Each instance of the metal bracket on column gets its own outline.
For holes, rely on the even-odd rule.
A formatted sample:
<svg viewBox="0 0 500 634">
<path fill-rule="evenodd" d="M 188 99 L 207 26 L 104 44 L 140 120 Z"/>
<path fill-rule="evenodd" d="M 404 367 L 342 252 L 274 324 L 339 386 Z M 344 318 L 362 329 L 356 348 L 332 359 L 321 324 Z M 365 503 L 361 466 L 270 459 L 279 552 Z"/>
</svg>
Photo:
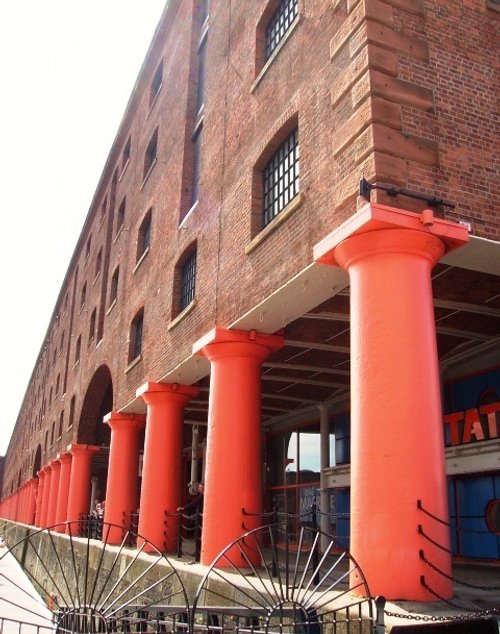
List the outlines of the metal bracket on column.
<svg viewBox="0 0 500 634">
<path fill-rule="evenodd" d="M 361 178 L 359 185 L 359 195 L 369 202 L 372 189 L 378 189 L 385 192 L 392 197 L 396 197 L 399 195 L 425 201 L 430 207 L 435 207 L 440 206 L 452 208 L 456 208 L 456 205 L 441 198 L 430 196 L 416 192 L 409 191 L 402 188 L 374 183 L 374 184 L 369 183 L 365 178 Z"/>
</svg>

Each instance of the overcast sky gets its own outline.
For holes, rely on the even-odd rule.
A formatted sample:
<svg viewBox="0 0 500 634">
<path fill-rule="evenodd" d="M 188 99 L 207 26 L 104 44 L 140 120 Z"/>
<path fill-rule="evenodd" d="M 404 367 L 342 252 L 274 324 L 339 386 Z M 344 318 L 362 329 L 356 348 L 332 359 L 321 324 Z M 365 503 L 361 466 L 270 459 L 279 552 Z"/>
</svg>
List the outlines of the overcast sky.
<svg viewBox="0 0 500 634">
<path fill-rule="evenodd" d="M 5 453 L 21 403 L 73 250 L 127 102 L 164 5 L 165 0 L 27 0 L 0 0 L 0 202 L 2 245 L 0 251 L 1 306 L 0 313 L 2 340 L 0 363 L 1 410 L 0 415 L 0 455 Z"/>
</svg>

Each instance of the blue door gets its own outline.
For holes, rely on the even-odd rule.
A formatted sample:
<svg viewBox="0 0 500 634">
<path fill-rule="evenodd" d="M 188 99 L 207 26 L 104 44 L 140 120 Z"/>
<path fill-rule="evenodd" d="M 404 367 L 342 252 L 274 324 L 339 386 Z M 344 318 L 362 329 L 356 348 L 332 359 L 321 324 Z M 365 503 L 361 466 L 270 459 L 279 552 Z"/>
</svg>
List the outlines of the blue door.
<svg viewBox="0 0 500 634">
<path fill-rule="evenodd" d="M 500 475 L 465 478 L 457 478 L 450 481 L 449 486 L 450 516 L 453 553 L 464 558 L 489 559 L 500 559 L 500 534 L 490 531 L 486 519 L 486 512 L 489 504 L 494 500 L 500 498 Z"/>
</svg>

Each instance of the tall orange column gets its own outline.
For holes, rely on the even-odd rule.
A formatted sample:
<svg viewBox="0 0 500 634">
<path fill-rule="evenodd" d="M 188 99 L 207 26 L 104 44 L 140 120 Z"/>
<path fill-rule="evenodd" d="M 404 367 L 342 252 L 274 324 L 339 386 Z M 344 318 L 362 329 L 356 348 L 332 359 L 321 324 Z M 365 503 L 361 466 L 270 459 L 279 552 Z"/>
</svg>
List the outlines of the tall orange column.
<svg viewBox="0 0 500 634">
<path fill-rule="evenodd" d="M 147 405 L 147 410 L 140 505 L 140 511 L 138 532 L 141 537 L 137 545 L 141 545 L 144 537 L 152 543 L 160 550 L 166 552 L 176 552 L 179 530 L 179 519 L 175 512 L 182 502 L 182 450 L 183 428 L 183 410 L 187 402 L 200 392 L 197 387 L 174 384 L 153 383 L 149 382 L 137 390 L 137 396 L 142 396 Z"/>
<path fill-rule="evenodd" d="M 42 514 L 43 500 L 45 480 L 46 475 L 44 470 L 42 469 L 37 472 L 38 478 L 38 487 L 36 501 L 35 526 L 40 527 L 42 526 L 41 520 Z"/>
<path fill-rule="evenodd" d="M 99 447 L 90 445 L 78 444 L 73 444 L 67 447 L 72 458 L 68 497 L 67 516 L 67 521 L 75 521 L 80 519 L 80 514 L 89 514 L 91 471 L 91 463 L 93 455 L 99 451 Z"/>
<path fill-rule="evenodd" d="M 270 353 L 283 346 L 283 337 L 260 334 L 254 331 L 248 332 L 233 331 L 216 328 L 194 344 L 193 351 L 204 354 L 211 362 L 211 369 L 205 478 L 205 498 L 204 502 L 201 559 L 202 564 L 209 565 L 221 550 L 248 530 L 261 524 L 262 500 L 263 496 L 261 478 L 262 463 L 261 448 L 261 365 Z M 234 552 L 235 563 L 245 565 L 245 561 L 240 552 Z"/>
<path fill-rule="evenodd" d="M 103 419 L 111 427 L 111 435 L 104 521 L 109 524 L 116 525 L 103 534 L 103 539 L 112 544 L 120 543 L 123 538 L 123 531 L 119 526 L 129 530 L 131 515 L 138 507 L 138 485 L 139 467 L 140 435 L 145 425 L 145 417 L 140 415 L 112 412 Z"/>
<path fill-rule="evenodd" d="M 436 599 L 420 582 L 423 575 L 426 584 L 442 597 L 452 597 L 452 583 L 421 559 L 420 550 L 434 566 L 448 575 L 451 571 L 451 554 L 433 545 L 418 532 L 421 524 L 426 534 L 443 547 L 449 549 L 449 532 L 447 527 L 425 516 L 416 508 L 419 499 L 435 516 L 448 520 L 439 374 L 431 281 L 431 269 L 444 253 L 466 243 L 467 231 L 457 224 L 435 219 L 428 210 L 421 215 L 373 204 L 366 207 L 315 247 L 315 260 L 342 266 L 349 273 L 351 314 L 351 552 L 366 576 L 371 593 L 393 599 L 426 601 Z M 352 587 L 356 586 L 357 578 L 351 578 Z"/>
<path fill-rule="evenodd" d="M 66 521 L 68 506 L 69 491 L 71 471 L 71 454 L 67 452 L 59 454 L 57 459 L 60 464 L 59 486 L 58 493 L 58 497 L 56 509 L 55 522 L 58 526 L 56 529 L 57 532 L 64 532 L 66 528 L 61 524 Z"/>
<path fill-rule="evenodd" d="M 51 482 L 52 468 L 50 464 L 45 466 L 42 470 L 45 474 L 43 493 L 42 504 L 41 516 L 40 521 L 40 526 L 44 529 L 47 525 L 48 511 L 49 505 L 51 486 Z"/>
<path fill-rule="evenodd" d="M 47 525 L 52 526 L 55 524 L 56 512 L 58 497 L 59 484 L 60 472 L 61 465 L 56 459 L 51 462 L 52 471 L 51 476 L 49 501 L 47 517 Z"/>
</svg>

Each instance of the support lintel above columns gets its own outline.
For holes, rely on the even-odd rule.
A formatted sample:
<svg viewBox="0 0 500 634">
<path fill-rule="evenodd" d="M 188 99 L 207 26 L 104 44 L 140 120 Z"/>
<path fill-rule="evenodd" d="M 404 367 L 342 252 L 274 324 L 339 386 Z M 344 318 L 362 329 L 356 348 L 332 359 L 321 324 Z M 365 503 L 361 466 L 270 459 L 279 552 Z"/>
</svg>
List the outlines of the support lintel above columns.
<svg viewBox="0 0 500 634">
<path fill-rule="evenodd" d="M 422 231 L 441 239 L 445 247 L 445 254 L 453 251 L 468 242 L 468 229 L 462 225 L 435 217 L 432 210 L 425 210 L 420 214 L 384 205 L 373 203 L 368 203 L 346 221 L 314 246 L 314 260 L 319 263 L 341 266 L 335 255 L 335 249 L 341 242 L 347 238 L 364 233 L 388 229 L 405 229 Z"/>
<path fill-rule="evenodd" d="M 230 330 L 219 327 L 215 327 L 193 344 L 193 354 L 203 355 L 203 348 L 209 344 L 218 343 L 252 343 L 266 347 L 270 353 L 283 347 L 283 339 L 280 335 L 259 333 L 255 330 L 246 331 Z"/>
</svg>

